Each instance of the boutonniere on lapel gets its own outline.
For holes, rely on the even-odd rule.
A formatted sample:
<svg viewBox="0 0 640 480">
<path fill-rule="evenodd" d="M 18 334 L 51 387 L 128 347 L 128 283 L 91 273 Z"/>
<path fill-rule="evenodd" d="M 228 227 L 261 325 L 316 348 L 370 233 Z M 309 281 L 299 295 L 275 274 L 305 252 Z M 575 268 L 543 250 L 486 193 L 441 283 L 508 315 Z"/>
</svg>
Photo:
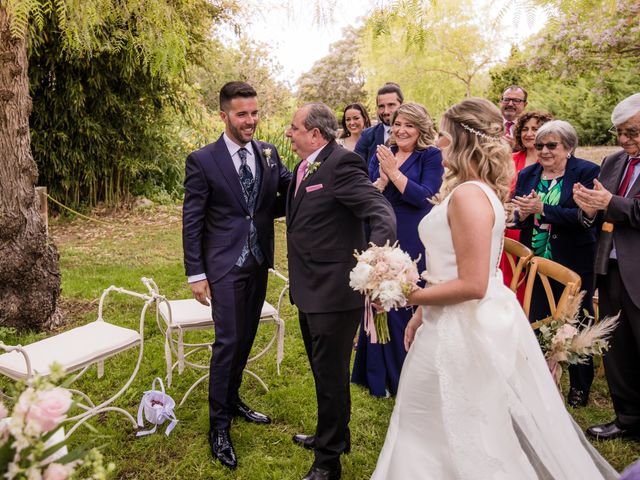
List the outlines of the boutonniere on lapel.
<svg viewBox="0 0 640 480">
<path fill-rule="evenodd" d="M 261 151 L 264 156 L 267 164 L 271 169 L 275 166 L 275 162 L 271 159 L 272 153 L 272 149 L 270 148 L 265 148 Z"/>
<path fill-rule="evenodd" d="M 307 170 L 303 178 L 303 180 L 305 180 L 315 172 L 320 166 L 321 162 L 316 161 L 307 166 Z"/>
</svg>

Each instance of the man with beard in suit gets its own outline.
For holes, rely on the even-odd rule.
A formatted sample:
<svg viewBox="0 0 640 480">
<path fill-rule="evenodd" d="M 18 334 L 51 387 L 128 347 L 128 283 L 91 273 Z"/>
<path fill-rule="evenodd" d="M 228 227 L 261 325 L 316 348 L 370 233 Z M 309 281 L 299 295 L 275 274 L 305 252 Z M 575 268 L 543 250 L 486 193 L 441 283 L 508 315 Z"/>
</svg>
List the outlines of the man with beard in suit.
<svg viewBox="0 0 640 480">
<path fill-rule="evenodd" d="M 338 123 L 332 111 L 323 103 L 310 103 L 300 108 L 295 114 L 286 135 L 291 140 L 292 148 L 302 160 L 296 167 L 287 198 L 287 237 L 291 301 L 297 306 L 303 339 L 315 382 L 318 411 L 317 427 L 314 435 L 295 435 L 293 441 L 314 450 L 315 461 L 303 480 L 338 480 L 341 475 L 340 454 L 350 450 L 349 422 L 350 414 L 350 392 L 349 369 L 353 338 L 363 313 L 364 297 L 349 287 L 349 274 L 356 263 L 354 251 L 366 248 L 364 222 L 369 221 L 371 242 L 379 245 L 395 240 L 396 222 L 392 207 L 370 181 L 363 161 L 358 155 L 339 146 L 335 140 Z"/>
<path fill-rule="evenodd" d="M 574 200 L 581 209 L 581 217 L 584 224 L 590 225 L 597 221 L 600 231 L 596 253 L 595 270 L 601 316 L 612 316 L 620 312 L 619 322 L 610 339 L 610 349 L 604 356 L 604 366 L 616 416 L 613 422 L 589 427 L 586 434 L 599 439 L 612 439 L 622 437 L 640 437 L 640 177 L 640 92 L 621 101 L 612 112 L 612 133 L 616 135 L 622 150 L 603 159 L 599 180 L 594 180 L 594 189 L 588 189 L 578 183 L 574 187 Z"/>
<path fill-rule="evenodd" d="M 255 337 L 266 292 L 268 268 L 273 266 L 274 252 L 274 218 L 285 212 L 278 212 L 277 194 L 285 195 L 292 175 L 283 165 L 274 146 L 254 139 L 258 118 L 257 93 L 251 86 L 242 82 L 228 82 L 220 91 L 220 116 L 225 125 L 225 131 L 217 141 L 191 153 L 186 161 L 185 194 L 183 209 L 183 244 L 186 273 L 194 296 L 201 304 L 208 305 L 211 300 L 215 329 L 209 380 L 209 411 L 210 423 L 209 440 L 213 457 L 229 468 L 236 468 L 237 460 L 229 432 L 232 417 L 237 416 L 251 422 L 263 424 L 271 423 L 269 417 L 253 410 L 240 400 L 239 391 L 243 372 Z"/>
</svg>

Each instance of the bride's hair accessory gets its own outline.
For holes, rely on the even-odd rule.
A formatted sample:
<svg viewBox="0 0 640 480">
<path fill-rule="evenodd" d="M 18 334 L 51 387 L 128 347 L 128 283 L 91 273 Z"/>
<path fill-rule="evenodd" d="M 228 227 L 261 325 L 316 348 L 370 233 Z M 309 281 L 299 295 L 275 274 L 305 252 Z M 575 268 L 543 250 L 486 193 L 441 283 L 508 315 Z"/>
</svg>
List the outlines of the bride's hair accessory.
<svg viewBox="0 0 640 480">
<path fill-rule="evenodd" d="M 480 131 L 475 129 L 464 123 L 460 122 L 460 125 L 466 130 L 480 137 L 484 138 L 488 140 L 499 141 L 501 137 L 498 137 L 492 136 Z"/>
</svg>

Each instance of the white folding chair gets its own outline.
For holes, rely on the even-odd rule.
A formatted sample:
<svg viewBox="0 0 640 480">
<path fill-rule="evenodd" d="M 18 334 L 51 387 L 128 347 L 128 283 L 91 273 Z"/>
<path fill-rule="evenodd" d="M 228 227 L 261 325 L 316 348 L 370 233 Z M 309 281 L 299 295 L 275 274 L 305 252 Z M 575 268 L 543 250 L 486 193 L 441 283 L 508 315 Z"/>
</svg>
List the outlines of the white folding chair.
<svg viewBox="0 0 640 480">
<path fill-rule="evenodd" d="M 208 362 L 200 363 L 196 360 L 191 360 L 197 352 L 211 349 L 212 341 L 196 343 L 190 343 L 185 340 L 185 334 L 192 331 L 203 330 L 213 330 L 214 324 L 210 307 L 201 304 L 194 299 L 170 300 L 160 294 L 156 283 L 150 278 L 141 279 L 149 290 L 150 294 L 157 299 L 157 312 L 156 317 L 158 326 L 165 337 L 165 357 L 167 385 L 171 386 L 174 369 L 178 368 L 178 375 L 183 373 L 185 366 L 207 371 L 188 388 L 179 404 L 180 407 L 196 387 L 208 378 L 210 366 Z M 265 355 L 275 343 L 277 372 L 280 376 L 280 367 L 284 354 L 284 341 L 285 323 L 280 314 L 283 299 L 289 286 L 288 279 L 275 270 L 269 269 L 270 273 L 284 282 L 278 298 L 277 308 L 265 301 L 261 312 L 260 323 L 275 323 L 275 331 L 264 348 L 248 359 L 248 363 L 254 362 Z M 268 391 L 266 383 L 254 372 L 245 367 L 245 372 L 257 380 L 264 389 Z"/>
<path fill-rule="evenodd" d="M 65 383 L 71 384 L 81 377 L 91 366 L 96 365 L 98 378 L 103 377 L 105 360 L 127 350 L 138 347 L 139 351 L 137 361 L 129 378 L 119 390 L 107 399 L 97 404 L 85 392 L 69 388 L 71 392 L 82 399 L 74 403 L 83 411 L 66 419 L 65 422 L 75 422 L 64 437 L 67 438 L 83 423 L 95 415 L 109 411 L 122 413 L 137 429 L 137 422 L 127 410 L 110 405 L 123 394 L 133 381 L 139 369 L 143 353 L 144 335 L 144 320 L 148 307 L 156 301 L 154 297 L 113 286 L 109 286 L 102 294 L 99 303 L 97 320 L 30 344 L 10 346 L 0 342 L 0 348 L 6 352 L 0 356 L 0 373 L 14 380 L 32 382 L 35 376 L 46 377 L 51 374 L 51 366 L 58 363 L 67 374 L 78 372 Z M 123 327 L 104 321 L 103 310 L 105 299 L 113 291 L 145 300 L 140 316 L 138 331 Z"/>
</svg>

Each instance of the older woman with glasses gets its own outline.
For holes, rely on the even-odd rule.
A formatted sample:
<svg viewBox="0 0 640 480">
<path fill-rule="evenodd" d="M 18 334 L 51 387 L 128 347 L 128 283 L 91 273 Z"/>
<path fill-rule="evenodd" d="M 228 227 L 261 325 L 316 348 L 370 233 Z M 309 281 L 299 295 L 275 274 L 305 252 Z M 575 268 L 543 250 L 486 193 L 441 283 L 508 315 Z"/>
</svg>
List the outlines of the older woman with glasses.
<svg viewBox="0 0 640 480">
<path fill-rule="evenodd" d="M 596 239 L 594 228 L 584 226 L 579 215 L 579 209 L 573 198 L 573 187 L 576 183 L 593 188 L 594 180 L 599 175 L 599 168 L 596 164 L 575 157 L 574 153 L 578 143 L 577 132 L 567 121 L 555 120 L 546 123 L 538 129 L 535 139 L 535 148 L 538 152 L 538 162 L 522 170 L 518 177 L 513 203 L 516 208 L 516 224 L 521 230 L 520 241 L 532 249 L 535 255 L 554 260 L 579 274 L 585 294 L 582 301 L 582 309 L 593 315 L 594 262 Z M 569 371 L 570 377 L 569 406 L 578 407 L 586 406 L 593 377 L 593 366 L 591 360 L 588 364 L 570 366 Z M 549 315 L 549 308 L 543 288 L 537 283 L 534 289 L 530 310 L 530 321 L 537 321 Z M 560 284 L 554 284 L 554 291 L 560 292 Z"/>
</svg>

